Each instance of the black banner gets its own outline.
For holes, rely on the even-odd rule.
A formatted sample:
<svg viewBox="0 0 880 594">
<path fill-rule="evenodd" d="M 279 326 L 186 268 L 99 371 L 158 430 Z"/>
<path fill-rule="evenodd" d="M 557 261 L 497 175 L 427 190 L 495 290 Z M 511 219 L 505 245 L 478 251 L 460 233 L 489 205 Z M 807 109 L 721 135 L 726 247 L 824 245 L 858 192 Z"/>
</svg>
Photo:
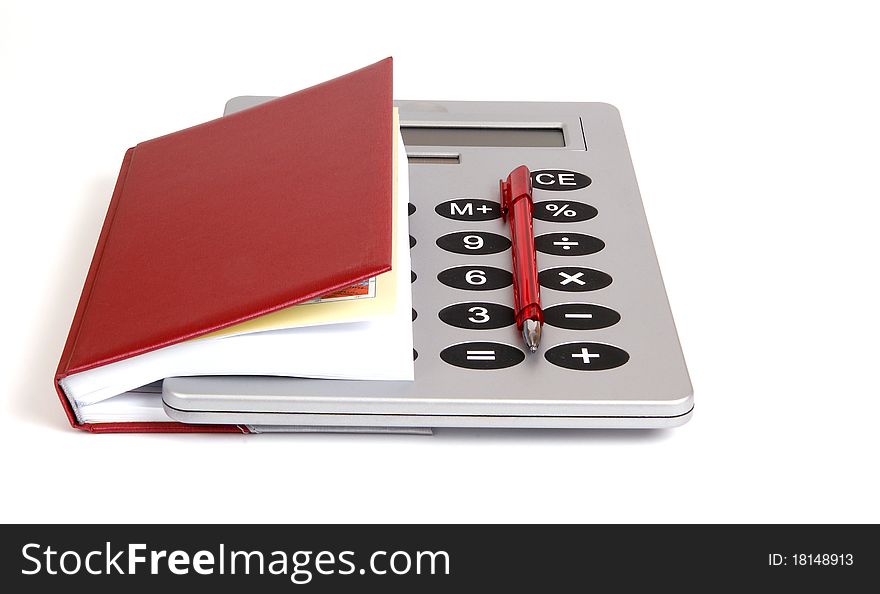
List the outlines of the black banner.
<svg viewBox="0 0 880 594">
<path fill-rule="evenodd" d="M 17 587 L 13 591 L 60 591 L 64 588 L 83 588 L 90 592 L 128 592 L 162 588 L 163 592 L 191 591 L 195 587 L 220 592 L 257 588 L 259 592 L 335 592 L 359 589 L 388 592 L 449 592 L 451 588 L 491 587 L 493 591 L 532 592 L 583 590 L 601 586 L 604 591 L 633 591 L 648 588 L 675 591 L 713 591 L 719 588 L 770 586 L 840 589 L 880 577 L 880 531 L 877 526 L 810 526 L 730 525 L 726 526 L 608 525 L 591 526 L 379 525 L 271 525 L 18 525 L 2 527 L 2 581 Z"/>
</svg>

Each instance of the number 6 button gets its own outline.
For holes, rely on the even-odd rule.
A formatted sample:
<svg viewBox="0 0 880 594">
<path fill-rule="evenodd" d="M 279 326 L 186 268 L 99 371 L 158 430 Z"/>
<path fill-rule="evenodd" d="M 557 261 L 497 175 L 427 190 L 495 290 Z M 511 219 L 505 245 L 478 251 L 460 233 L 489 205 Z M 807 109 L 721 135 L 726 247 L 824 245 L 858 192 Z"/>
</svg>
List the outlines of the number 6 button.
<svg viewBox="0 0 880 594">
<path fill-rule="evenodd" d="M 497 329 L 514 324 L 514 312 L 512 308 L 500 304 L 485 302 L 467 302 L 448 306 L 439 311 L 438 315 L 442 321 L 452 326 L 467 329 Z"/>
<path fill-rule="evenodd" d="M 439 237 L 436 242 L 439 247 L 450 252 L 461 254 L 484 255 L 502 252 L 510 248 L 511 244 L 510 240 L 503 236 L 493 233 L 476 231 L 453 232 Z"/>
<path fill-rule="evenodd" d="M 512 285 L 512 274 L 508 271 L 489 266 L 458 266 L 441 271 L 436 278 L 443 284 L 457 289 L 486 291 L 504 288 Z"/>
</svg>

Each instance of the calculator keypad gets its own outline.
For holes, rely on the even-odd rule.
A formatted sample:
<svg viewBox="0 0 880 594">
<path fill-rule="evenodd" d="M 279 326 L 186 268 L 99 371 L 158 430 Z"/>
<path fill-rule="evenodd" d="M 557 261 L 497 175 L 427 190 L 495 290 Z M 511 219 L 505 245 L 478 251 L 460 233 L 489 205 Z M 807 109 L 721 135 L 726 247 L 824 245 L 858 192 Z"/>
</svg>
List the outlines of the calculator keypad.
<svg viewBox="0 0 880 594">
<path fill-rule="evenodd" d="M 566 341 L 578 337 L 574 332 L 590 332 L 614 326 L 622 319 L 617 311 L 604 305 L 582 302 L 554 303 L 553 297 L 545 296 L 545 324 L 567 334 L 545 331 L 542 358 L 557 367 L 572 370 L 601 371 L 618 367 L 629 361 L 629 354 L 621 348 L 600 342 Z M 490 300 L 448 301 L 436 314 L 446 326 L 461 329 L 464 341 L 471 331 L 493 331 L 515 326 L 515 311 L 506 303 L 512 303 L 510 263 L 503 268 L 481 264 L 477 258 L 472 263 L 450 267 L 440 271 L 436 277 L 442 285 L 463 291 L 486 292 L 504 290 Z M 435 245 L 452 254 L 487 258 L 494 263 L 503 261 L 492 255 L 504 252 L 512 246 L 508 237 L 499 233 L 500 203 L 490 199 L 466 197 L 439 201 L 434 208 L 435 214 L 448 220 L 478 223 L 472 229 L 438 234 Z M 540 267 L 543 256 L 583 258 L 600 252 L 607 247 L 602 238 L 572 230 L 564 224 L 588 221 L 598 215 L 598 210 L 592 205 L 576 200 L 540 200 L 540 192 L 536 192 L 534 215 L 537 220 L 561 224 L 557 229 L 535 234 L 535 243 Z M 511 344 L 486 340 L 462 342 L 441 348 L 440 358 L 449 365 L 472 370 L 499 370 L 519 364 L 527 358 L 524 349 L 516 340 L 520 332 L 510 334 Z M 612 284 L 612 276 L 602 270 L 584 266 L 547 266 L 539 270 L 539 282 L 546 292 L 575 293 L 600 290 Z M 583 189 L 593 181 L 585 174 L 563 170 L 540 170 L 532 173 L 535 189 L 559 191 Z M 494 230 L 480 229 L 480 222 Z M 550 264 L 564 262 L 551 259 Z M 590 260 L 577 260 L 578 265 Z M 555 334 L 556 344 L 549 338 Z"/>
</svg>

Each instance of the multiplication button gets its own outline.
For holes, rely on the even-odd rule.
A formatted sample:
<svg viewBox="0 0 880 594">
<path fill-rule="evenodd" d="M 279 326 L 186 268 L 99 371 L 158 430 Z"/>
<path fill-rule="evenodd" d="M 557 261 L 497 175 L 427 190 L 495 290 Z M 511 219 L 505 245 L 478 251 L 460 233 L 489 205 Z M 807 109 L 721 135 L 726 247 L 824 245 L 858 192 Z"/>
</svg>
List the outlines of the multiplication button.
<svg viewBox="0 0 880 594">
<path fill-rule="evenodd" d="M 600 305 L 584 303 L 565 303 L 547 307 L 543 310 L 545 323 L 560 328 L 575 330 L 593 330 L 609 327 L 621 320 L 621 315 L 612 309 Z"/>
<path fill-rule="evenodd" d="M 504 369 L 518 364 L 525 359 L 525 355 L 521 350 L 506 344 L 491 342 L 468 342 L 450 346 L 442 350 L 439 357 L 446 363 L 462 368 L 484 370 Z"/>
<path fill-rule="evenodd" d="M 579 202 L 571 200 L 548 200 L 546 201 L 534 202 L 533 217 L 545 221 L 565 223 L 585 221 L 595 217 L 598 213 L 597 209 L 589 205 Z"/>
<path fill-rule="evenodd" d="M 536 249 L 541 252 L 552 255 L 565 256 L 579 256 L 592 254 L 600 251 L 605 247 L 605 243 L 601 240 L 593 236 L 577 233 L 548 233 L 535 237 L 535 243 Z"/>
<path fill-rule="evenodd" d="M 626 363 L 629 359 L 629 354 L 624 350 L 614 346 L 602 343 L 584 342 L 574 342 L 557 345 L 547 350 L 544 355 L 546 360 L 555 365 L 565 368 L 575 370 L 595 371 L 613 369 Z"/>
<path fill-rule="evenodd" d="M 612 280 L 611 276 L 601 271 L 588 268 L 570 266 L 572 267 L 558 267 L 546 269 L 539 272 L 539 281 L 540 285 L 549 289 L 570 292 L 589 291 L 601 289 L 611 284 Z"/>
<path fill-rule="evenodd" d="M 452 200 L 438 204 L 435 208 L 435 212 L 449 219 L 464 221 L 487 221 L 496 219 L 501 217 L 500 203 L 482 199 L 465 198 Z"/>
</svg>

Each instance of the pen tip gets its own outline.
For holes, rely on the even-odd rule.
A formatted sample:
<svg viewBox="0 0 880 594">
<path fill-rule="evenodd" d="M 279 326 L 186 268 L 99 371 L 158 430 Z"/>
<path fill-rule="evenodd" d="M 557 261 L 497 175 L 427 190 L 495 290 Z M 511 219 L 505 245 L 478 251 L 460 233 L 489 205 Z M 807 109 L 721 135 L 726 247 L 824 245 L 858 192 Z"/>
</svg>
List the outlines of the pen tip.
<svg viewBox="0 0 880 594">
<path fill-rule="evenodd" d="M 541 336 L 542 326 L 540 322 L 536 320 L 529 319 L 524 321 L 522 331 L 525 343 L 531 354 L 537 352 Z"/>
</svg>

